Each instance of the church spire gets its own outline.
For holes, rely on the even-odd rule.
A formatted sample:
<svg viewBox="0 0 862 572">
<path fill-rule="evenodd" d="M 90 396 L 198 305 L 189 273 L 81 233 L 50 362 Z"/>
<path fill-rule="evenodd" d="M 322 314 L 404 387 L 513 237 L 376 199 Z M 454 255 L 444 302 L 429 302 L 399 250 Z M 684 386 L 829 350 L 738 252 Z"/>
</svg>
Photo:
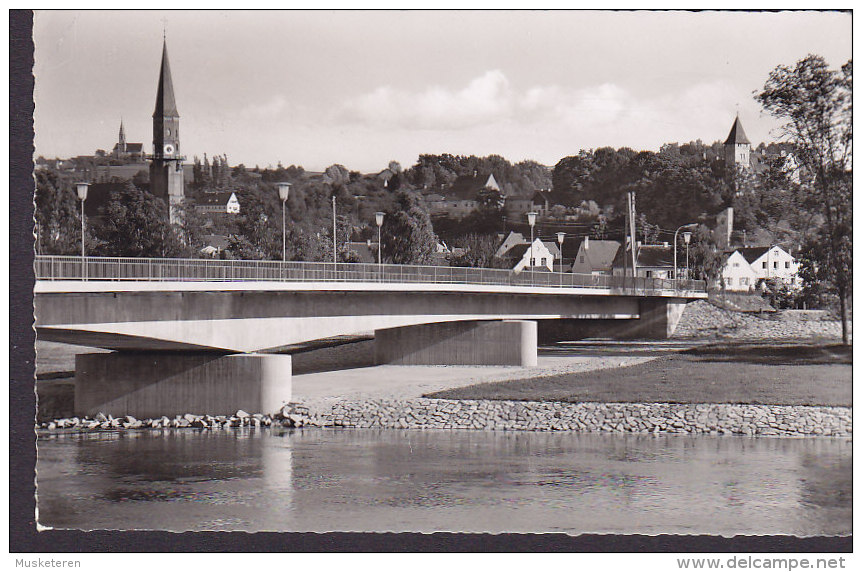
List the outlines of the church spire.
<svg viewBox="0 0 862 572">
<path fill-rule="evenodd" d="M 120 147 L 122 151 L 126 151 L 125 150 L 126 139 L 124 129 L 123 119 L 121 117 L 121 125 L 120 123 L 118 142 Z"/>
<path fill-rule="evenodd" d="M 729 134 L 724 144 L 727 145 L 732 145 L 743 144 L 750 145 L 750 141 L 747 137 L 743 128 L 737 111 L 736 117 Z"/>
<path fill-rule="evenodd" d="M 166 40 L 163 40 L 163 50 L 155 109 L 153 117 L 179 117 L 176 105 L 170 68 L 167 51 Z"/>
</svg>

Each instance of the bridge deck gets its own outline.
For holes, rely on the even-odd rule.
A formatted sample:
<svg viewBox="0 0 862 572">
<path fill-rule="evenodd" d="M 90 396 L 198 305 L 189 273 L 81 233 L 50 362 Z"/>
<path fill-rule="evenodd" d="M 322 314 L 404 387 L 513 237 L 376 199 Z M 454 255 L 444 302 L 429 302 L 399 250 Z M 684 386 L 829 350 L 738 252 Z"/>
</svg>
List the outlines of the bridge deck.
<svg viewBox="0 0 862 572">
<path fill-rule="evenodd" d="M 502 269 L 370 264 L 192 259 L 152 259 L 57 256 L 37 256 L 34 268 L 37 280 L 36 292 L 91 292 L 159 290 L 189 291 L 272 290 L 277 291 L 306 290 L 381 291 L 436 291 L 534 293 L 699 298 L 706 297 L 704 281 L 678 280 L 536 271 L 515 272 Z"/>
</svg>

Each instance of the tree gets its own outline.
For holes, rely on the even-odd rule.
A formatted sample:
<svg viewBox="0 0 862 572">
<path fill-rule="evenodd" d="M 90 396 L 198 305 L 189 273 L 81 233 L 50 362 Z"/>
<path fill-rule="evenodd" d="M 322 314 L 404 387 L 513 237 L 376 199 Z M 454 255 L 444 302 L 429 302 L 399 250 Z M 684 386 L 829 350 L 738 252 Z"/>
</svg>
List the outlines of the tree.
<svg viewBox="0 0 862 572">
<path fill-rule="evenodd" d="M 703 280 L 709 282 L 721 280 L 721 270 L 727 257 L 716 245 L 712 238 L 712 233 L 706 225 L 698 225 L 693 232 L 689 248 L 689 273 L 691 278 Z M 720 287 L 724 288 L 723 282 Z"/>
<path fill-rule="evenodd" d="M 463 253 L 457 256 L 453 256 L 450 262 L 450 266 L 461 267 L 488 268 L 501 267 L 506 267 L 501 265 L 502 261 L 494 256 L 499 246 L 495 235 L 469 234 L 458 239 L 453 245 L 463 249 Z"/>
<path fill-rule="evenodd" d="M 76 197 L 76 192 L 67 181 L 62 179 L 54 169 L 36 171 L 35 207 L 35 219 L 37 239 L 36 247 L 39 254 L 79 254 L 81 249 L 81 227 L 80 210 Z"/>
<path fill-rule="evenodd" d="M 437 240 L 428 213 L 422 208 L 420 199 L 415 194 L 399 191 L 396 196 L 395 204 L 391 205 L 386 213 L 381 231 L 382 237 L 382 249 L 384 258 L 394 264 L 425 264 L 430 262 Z"/>
<path fill-rule="evenodd" d="M 828 283 L 838 296 L 842 323 L 842 339 L 845 344 L 849 343 L 847 307 L 852 290 L 852 250 L 851 246 L 852 210 L 852 59 L 839 70 L 831 70 L 821 56 L 809 55 L 791 67 L 779 65 L 770 73 L 762 91 L 754 96 L 765 110 L 783 121 L 782 133 L 796 148 L 797 159 L 812 179 L 805 185 L 810 192 L 813 203 L 819 206 L 824 222 L 815 239 L 823 246 L 807 249 L 818 269 L 812 276 Z"/>
<path fill-rule="evenodd" d="M 97 228 L 96 235 L 103 242 L 97 249 L 98 254 L 109 256 L 147 257 L 175 257 L 187 254 L 178 234 L 169 222 L 168 208 L 164 201 L 147 192 L 140 190 L 130 182 L 122 191 L 112 193 L 104 212 L 103 223 Z"/>
</svg>

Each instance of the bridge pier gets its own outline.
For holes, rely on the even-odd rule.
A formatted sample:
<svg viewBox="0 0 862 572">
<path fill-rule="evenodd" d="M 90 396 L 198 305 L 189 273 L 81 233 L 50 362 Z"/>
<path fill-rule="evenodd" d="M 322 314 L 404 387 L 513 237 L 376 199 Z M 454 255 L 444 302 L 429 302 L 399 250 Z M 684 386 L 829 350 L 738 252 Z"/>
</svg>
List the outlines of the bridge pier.
<svg viewBox="0 0 862 572">
<path fill-rule="evenodd" d="M 274 354 L 222 354 L 199 352 L 123 352 L 76 355 L 75 410 L 77 415 L 94 415 L 100 412 L 116 417 L 130 415 L 139 418 L 180 415 L 185 413 L 219 415 L 230 415 L 241 409 L 251 413 L 274 413 L 291 400 L 292 361 L 290 355 Z"/>
<path fill-rule="evenodd" d="M 590 338 L 631 339 L 667 339 L 673 334 L 682 316 L 687 300 L 683 298 L 645 298 L 638 301 L 638 319 L 567 319 L 539 320 L 538 335 L 541 344 Z"/>
<path fill-rule="evenodd" d="M 537 366 L 537 325 L 535 321 L 517 320 L 499 320 L 495 321 L 462 321 L 435 323 L 375 330 L 375 363 L 380 364 L 388 363 L 402 365 L 504 365 Z"/>
</svg>

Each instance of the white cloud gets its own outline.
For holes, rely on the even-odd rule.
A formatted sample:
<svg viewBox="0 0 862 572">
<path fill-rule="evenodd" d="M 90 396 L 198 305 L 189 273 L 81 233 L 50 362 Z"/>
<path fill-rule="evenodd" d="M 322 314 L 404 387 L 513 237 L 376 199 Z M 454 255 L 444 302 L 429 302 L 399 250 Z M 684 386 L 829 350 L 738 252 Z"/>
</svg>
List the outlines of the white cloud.
<svg viewBox="0 0 862 572">
<path fill-rule="evenodd" d="M 338 119 L 360 123 L 412 129 L 463 129 L 490 122 L 495 122 L 511 116 L 514 109 L 512 92 L 507 77 L 500 70 L 491 70 L 472 80 L 461 90 L 452 90 L 439 86 L 431 86 L 421 92 L 411 92 L 385 86 L 347 101 L 338 114 Z"/>
<path fill-rule="evenodd" d="M 265 101 L 261 102 L 252 103 L 244 107 L 240 111 L 239 116 L 243 119 L 271 119 L 284 111 L 287 106 L 287 100 L 283 95 L 278 94 Z"/>
</svg>

